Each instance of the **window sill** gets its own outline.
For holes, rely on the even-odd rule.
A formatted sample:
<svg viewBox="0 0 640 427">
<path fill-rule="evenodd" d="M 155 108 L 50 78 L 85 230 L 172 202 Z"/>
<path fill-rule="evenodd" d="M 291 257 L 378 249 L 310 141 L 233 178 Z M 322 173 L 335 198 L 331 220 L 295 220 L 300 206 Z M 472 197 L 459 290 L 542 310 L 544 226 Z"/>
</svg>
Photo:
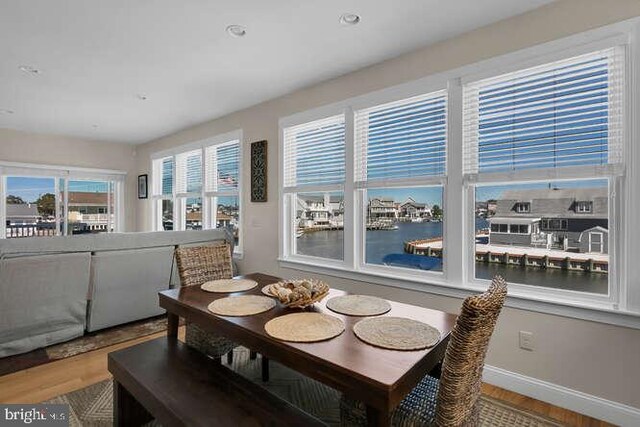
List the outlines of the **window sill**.
<svg viewBox="0 0 640 427">
<path fill-rule="evenodd" d="M 323 264 L 313 261 L 285 258 L 278 258 L 280 267 L 330 276 L 340 278 L 409 290 L 456 298 L 465 298 L 471 294 L 480 293 L 486 288 L 481 285 L 472 283 L 465 286 L 459 286 L 434 278 L 426 280 L 410 276 L 403 277 L 394 271 L 387 274 L 369 271 L 356 271 L 339 266 Z M 640 329 L 640 313 L 619 310 L 614 308 L 611 304 L 601 304 L 577 305 L 561 299 L 546 299 L 510 292 L 505 305 L 512 308 L 614 325 Z"/>
</svg>

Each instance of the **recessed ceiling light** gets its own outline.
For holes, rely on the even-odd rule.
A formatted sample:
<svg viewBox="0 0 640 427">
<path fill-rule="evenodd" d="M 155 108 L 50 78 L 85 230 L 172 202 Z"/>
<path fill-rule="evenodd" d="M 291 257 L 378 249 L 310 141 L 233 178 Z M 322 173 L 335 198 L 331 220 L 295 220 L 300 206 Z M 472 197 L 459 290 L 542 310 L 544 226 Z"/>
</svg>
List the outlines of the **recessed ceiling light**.
<svg viewBox="0 0 640 427">
<path fill-rule="evenodd" d="M 7 115 L 14 114 L 14 111 L 9 109 L 0 109 L 0 114 Z"/>
<path fill-rule="evenodd" d="M 340 16 L 340 23 L 344 25 L 355 25 L 359 23 L 361 19 L 359 15 L 351 13 L 345 13 Z"/>
<path fill-rule="evenodd" d="M 26 73 L 34 75 L 40 74 L 40 70 L 32 66 L 26 65 L 22 65 L 18 67 L 20 70 Z"/>
<path fill-rule="evenodd" d="M 226 28 L 226 32 L 233 37 L 237 37 L 237 38 L 245 36 L 247 31 L 245 27 L 240 25 L 237 25 L 233 24 L 235 25 L 230 25 Z"/>
<path fill-rule="evenodd" d="M 138 94 L 136 95 L 138 99 L 142 101 L 145 101 L 149 98 L 144 94 Z"/>
</svg>

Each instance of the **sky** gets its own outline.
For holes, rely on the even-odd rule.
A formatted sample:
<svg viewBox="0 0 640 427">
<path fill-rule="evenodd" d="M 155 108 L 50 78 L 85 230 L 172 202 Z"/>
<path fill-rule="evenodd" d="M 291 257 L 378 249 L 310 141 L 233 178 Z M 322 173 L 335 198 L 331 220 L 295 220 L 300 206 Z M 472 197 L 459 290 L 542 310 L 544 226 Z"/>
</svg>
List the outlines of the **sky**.
<svg viewBox="0 0 640 427">
<path fill-rule="evenodd" d="M 12 195 L 21 197 L 26 202 L 34 202 L 43 194 L 55 192 L 55 178 L 27 177 L 7 177 L 7 195 Z M 98 181 L 69 181 L 69 190 L 81 192 L 107 192 L 107 183 Z"/>
</svg>

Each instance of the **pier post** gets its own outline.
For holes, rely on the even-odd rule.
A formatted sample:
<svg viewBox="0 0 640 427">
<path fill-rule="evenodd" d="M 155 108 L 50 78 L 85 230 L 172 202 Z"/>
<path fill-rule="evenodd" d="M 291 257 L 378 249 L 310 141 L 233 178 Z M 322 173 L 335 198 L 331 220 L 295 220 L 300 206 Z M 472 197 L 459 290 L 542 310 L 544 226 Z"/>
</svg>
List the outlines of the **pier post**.
<svg viewBox="0 0 640 427">
<path fill-rule="evenodd" d="M 522 257 L 521 259 L 522 263 L 522 265 L 526 267 L 528 264 L 528 254 L 525 253 Z"/>
<path fill-rule="evenodd" d="M 432 256 L 432 250 L 430 246 L 429 245 L 426 249 L 426 255 L 430 257 Z"/>
<path fill-rule="evenodd" d="M 492 254 L 489 250 L 486 254 L 486 262 L 490 263 L 492 262 L 491 258 Z"/>
<path fill-rule="evenodd" d="M 506 265 L 509 261 L 509 253 L 507 252 L 506 251 L 503 255 L 502 259 L 502 263 Z"/>
<path fill-rule="evenodd" d="M 547 268 L 549 263 L 549 259 L 548 255 L 543 256 L 542 265 L 543 268 Z"/>
<path fill-rule="evenodd" d="M 570 259 L 569 257 L 565 257 L 563 264 L 563 266 L 562 266 L 564 270 L 569 270 L 570 268 Z"/>
<path fill-rule="evenodd" d="M 594 270 L 594 261 L 593 259 L 589 259 L 588 262 L 588 271 L 591 272 Z"/>
</svg>

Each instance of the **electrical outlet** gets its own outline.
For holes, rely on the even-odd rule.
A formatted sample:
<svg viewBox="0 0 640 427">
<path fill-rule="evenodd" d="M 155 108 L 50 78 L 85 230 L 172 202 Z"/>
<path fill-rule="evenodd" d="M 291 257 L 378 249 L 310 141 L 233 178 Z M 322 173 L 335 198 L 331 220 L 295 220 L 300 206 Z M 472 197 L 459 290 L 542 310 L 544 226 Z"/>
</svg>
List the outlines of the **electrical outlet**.
<svg viewBox="0 0 640 427">
<path fill-rule="evenodd" d="M 520 348 L 525 350 L 532 351 L 534 350 L 534 336 L 532 332 L 523 331 L 519 331 L 519 346 Z"/>
</svg>

